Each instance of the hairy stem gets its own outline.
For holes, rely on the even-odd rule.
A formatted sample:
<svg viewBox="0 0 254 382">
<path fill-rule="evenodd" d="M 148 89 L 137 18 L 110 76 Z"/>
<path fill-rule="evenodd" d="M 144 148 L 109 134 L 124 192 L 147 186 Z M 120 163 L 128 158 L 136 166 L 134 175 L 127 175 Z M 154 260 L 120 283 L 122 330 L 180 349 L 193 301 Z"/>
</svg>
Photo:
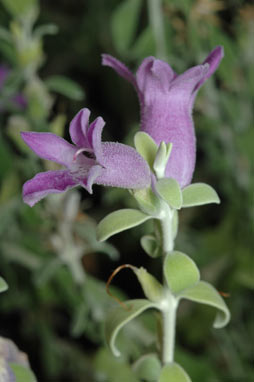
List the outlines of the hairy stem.
<svg viewBox="0 0 254 382">
<path fill-rule="evenodd" d="M 164 286 L 166 293 L 166 297 L 165 306 L 162 312 L 163 328 L 162 356 L 163 365 L 174 361 L 175 336 L 176 316 L 177 306 L 177 302 L 175 298 L 172 294 L 168 287 L 168 286 L 166 281 L 164 277 Z M 174 246 L 173 229 L 173 212 L 166 204 L 164 210 L 165 214 L 164 217 L 161 221 L 162 235 L 163 261 L 168 253 L 172 251 Z"/>
</svg>

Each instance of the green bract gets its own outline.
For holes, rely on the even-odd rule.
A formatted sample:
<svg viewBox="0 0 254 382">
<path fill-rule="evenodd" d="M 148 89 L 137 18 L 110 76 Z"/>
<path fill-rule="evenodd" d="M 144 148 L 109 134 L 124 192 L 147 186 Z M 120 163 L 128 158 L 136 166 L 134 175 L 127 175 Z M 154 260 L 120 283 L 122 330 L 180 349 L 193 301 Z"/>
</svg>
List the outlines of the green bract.
<svg viewBox="0 0 254 382">
<path fill-rule="evenodd" d="M 182 190 L 183 202 L 182 208 L 183 207 L 190 207 L 208 204 L 212 203 L 216 203 L 219 204 L 220 200 L 215 190 L 210 186 L 206 184 L 202 183 L 195 183 L 188 186 Z"/>
<path fill-rule="evenodd" d="M 167 365 L 163 368 L 159 378 L 159 381 L 157 382 L 191 382 L 191 380 L 182 367 L 176 363 L 172 363 L 168 365 Z"/>
<path fill-rule="evenodd" d="M 147 220 L 151 218 L 151 217 L 138 210 L 132 209 L 122 209 L 109 214 L 105 218 L 101 220 L 97 227 L 97 237 L 99 241 L 103 241 L 107 239 L 115 234 L 136 226 L 141 224 Z"/>
<path fill-rule="evenodd" d="M 136 268 L 135 271 L 134 271 L 141 285 L 145 295 L 150 301 L 154 302 L 158 302 L 162 300 L 164 294 L 163 291 L 163 286 L 159 283 L 155 277 L 148 272 L 145 268 L 141 267 L 142 268 Z"/>
<path fill-rule="evenodd" d="M 152 170 L 158 147 L 154 141 L 151 136 L 144 132 L 139 132 L 135 134 L 134 141 L 136 149 L 139 153 L 148 163 L 151 169 Z"/>
<path fill-rule="evenodd" d="M 156 155 L 153 166 L 153 168 L 156 174 L 159 179 L 164 177 L 165 173 L 165 170 L 170 156 L 173 144 L 171 143 L 166 144 L 163 140 L 160 144 L 158 149 Z"/>
<path fill-rule="evenodd" d="M 120 352 L 115 345 L 115 341 L 118 333 L 123 326 L 146 310 L 150 308 L 156 308 L 157 306 L 156 304 L 145 299 L 138 299 L 134 300 L 125 301 L 126 309 L 120 306 L 116 307 L 109 312 L 105 324 L 105 330 L 106 340 L 112 351 L 115 356 L 120 356 Z"/>
<path fill-rule="evenodd" d="M 216 328 L 221 328 L 227 325 L 230 319 L 230 313 L 224 301 L 220 295 L 214 287 L 210 284 L 201 280 L 199 283 L 185 290 L 178 295 L 178 299 L 184 298 L 192 301 L 212 306 L 218 309 L 219 311 L 216 316 L 213 326 Z"/>
<path fill-rule="evenodd" d="M 175 209 L 180 209 L 182 206 L 182 193 L 180 187 L 178 183 L 175 179 L 171 178 L 162 178 L 164 179 L 159 179 L 157 183 L 156 184 L 156 189 L 159 195 L 166 201 L 169 206 Z"/>
<path fill-rule="evenodd" d="M 196 284 L 200 279 L 200 274 L 198 269 L 196 265 L 192 259 L 183 253 L 178 251 L 174 251 L 169 253 L 166 258 L 164 264 L 164 275 L 170 289 L 173 294 L 176 294 Z"/>
</svg>

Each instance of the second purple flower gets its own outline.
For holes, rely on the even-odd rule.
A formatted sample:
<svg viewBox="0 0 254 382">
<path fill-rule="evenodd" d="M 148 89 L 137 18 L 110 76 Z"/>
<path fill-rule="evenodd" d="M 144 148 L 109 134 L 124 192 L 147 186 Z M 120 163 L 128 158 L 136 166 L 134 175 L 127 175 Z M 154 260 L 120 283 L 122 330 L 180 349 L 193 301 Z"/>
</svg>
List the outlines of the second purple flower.
<svg viewBox="0 0 254 382">
<path fill-rule="evenodd" d="M 196 142 L 192 114 L 193 103 L 198 90 L 201 86 L 214 72 L 217 68 L 223 56 L 223 48 L 218 45 L 209 55 L 205 60 L 202 65 L 195 66 L 189 69 L 181 75 L 177 75 L 169 65 L 165 62 L 152 57 L 148 57 L 144 59 L 137 71 L 136 76 L 133 75 L 125 65 L 110 55 L 104 54 L 102 63 L 113 68 L 118 74 L 130 82 L 135 88 L 139 97 L 141 109 L 141 130 L 149 134 L 154 140 L 158 144 L 162 141 L 173 144 L 171 155 L 166 168 L 166 176 L 176 179 L 182 188 L 188 185 L 191 181 L 195 166 L 196 156 Z"/>
</svg>

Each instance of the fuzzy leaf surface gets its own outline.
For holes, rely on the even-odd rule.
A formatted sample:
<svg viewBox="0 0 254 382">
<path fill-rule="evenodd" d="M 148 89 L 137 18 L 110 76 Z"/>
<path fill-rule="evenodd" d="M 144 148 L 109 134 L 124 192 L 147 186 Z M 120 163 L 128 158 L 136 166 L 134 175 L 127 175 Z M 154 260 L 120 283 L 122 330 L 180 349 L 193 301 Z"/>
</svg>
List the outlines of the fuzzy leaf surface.
<svg viewBox="0 0 254 382">
<path fill-rule="evenodd" d="M 151 218 L 151 217 L 145 214 L 138 210 L 132 209 L 123 209 L 111 213 L 101 220 L 97 227 L 97 237 L 99 241 L 103 241 L 116 234 L 123 231 L 141 224 L 147 220 Z"/>
<path fill-rule="evenodd" d="M 183 298 L 199 303 L 205 304 L 214 307 L 218 310 L 213 326 L 216 328 L 222 328 L 227 325 L 230 319 L 230 313 L 224 301 L 216 289 L 210 284 L 201 280 L 199 283 L 187 289 L 182 292 L 177 296 L 179 299 Z"/>
<path fill-rule="evenodd" d="M 169 287 L 172 293 L 176 294 L 196 284 L 200 279 L 200 274 L 198 269 L 196 265 L 192 259 L 188 256 L 181 252 L 177 251 L 172 251 L 174 252 L 169 253 L 166 258 L 164 264 L 164 274 L 167 281 Z"/>
<path fill-rule="evenodd" d="M 188 186 L 182 190 L 183 202 L 183 207 L 191 207 L 203 205 L 213 203 L 219 204 L 220 202 L 218 195 L 214 189 L 210 186 L 206 184 L 202 183 L 195 183 Z"/>
<path fill-rule="evenodd" d="M 169 206 L 175 209 L 180 209 L 182 205 L 182 193 L 180 187 L 178 183 L 175 179 L 171 178 L 165 178 L 158 180 L 158 181 L 156 185 L 156 189 L 160 196 L 166 201 Z"/>
<path fill-rule="evenodd" d="M 158 148 L 155 142 L 154 141 L 147 133 L 143 132 L 137 132 L 134 138 L 134 141 L 136 149 L 139 153 L 148 163 L 151 169 L 153 169 L 153 165 L 156 155 Z"/>
<path fill-rule="evenodd" d="M 115 344 L 116 338 L 121 328 L 136 317 L 146 310 L 150 308 L 155 308 L 157 305 L 145 299 L 138 299 L 134 300 L 130 300 L 123 303 L 127 306 L 127 310 L 122 307 L 118 306 L 110 311 L 106 319 L 105 326 L 105 330 L 106 340 L 111 350 L 115 356 L 120 356 L 120 352 L 117 348 Z"/>
</svg>

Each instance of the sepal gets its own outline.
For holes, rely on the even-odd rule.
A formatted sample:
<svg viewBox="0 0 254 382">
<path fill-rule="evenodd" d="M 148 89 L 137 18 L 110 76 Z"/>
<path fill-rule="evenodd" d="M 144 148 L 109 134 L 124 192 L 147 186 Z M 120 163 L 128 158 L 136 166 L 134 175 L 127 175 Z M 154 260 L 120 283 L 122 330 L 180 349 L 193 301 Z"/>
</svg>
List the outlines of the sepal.
<svg viewBox="0 0 254 382">
<path fill-rule="evenodd" d="M 216 289 L 212 285 L 208 283 L 203 281 L 198 281 L 200 282 L 185 290 L 178 294 L 177 298 L 179 300 L 183 298 L 196 302 L 212 306 L 216 308 L 218 312 L 215 318 L 214 325 L 213 323 L 214 328 L 222 328 L 227 325 L 230 319 L 230 313 L 224 301 Z"/>
<path fill-rule="evenodd" d="M 211 186 L 204 183 L 193 183 L 195 184 L 191 184 L 182 190 L 183 202 L 182 207 L 191 207 L 203 205 L 213 203 L 219 204 L 220 200 L 217 193 L 216 192 Z"/>
<path fill-rule="evenodd" d="M 136 133 L 134 138 L 134 142 L 136 149 L 141 156 L 147 161 L 151 169 L 152 170 L 153 170 L 153 166 L 156 155 L 158 148 L 157 144 L 154 141 L 150 135 L 146 133 L 141 131 Z"/>
<path fill-rule="evenodd" d="M 97 227 L 96 233 L 98 241 L 105 241 L 110 237 L 118 233 L 131 228 L 139 225 L 152 217 L 147 215 L 140 211 L 135 209 L 123 209 L 111 213 L 101 220 Z"/>
</svg>

